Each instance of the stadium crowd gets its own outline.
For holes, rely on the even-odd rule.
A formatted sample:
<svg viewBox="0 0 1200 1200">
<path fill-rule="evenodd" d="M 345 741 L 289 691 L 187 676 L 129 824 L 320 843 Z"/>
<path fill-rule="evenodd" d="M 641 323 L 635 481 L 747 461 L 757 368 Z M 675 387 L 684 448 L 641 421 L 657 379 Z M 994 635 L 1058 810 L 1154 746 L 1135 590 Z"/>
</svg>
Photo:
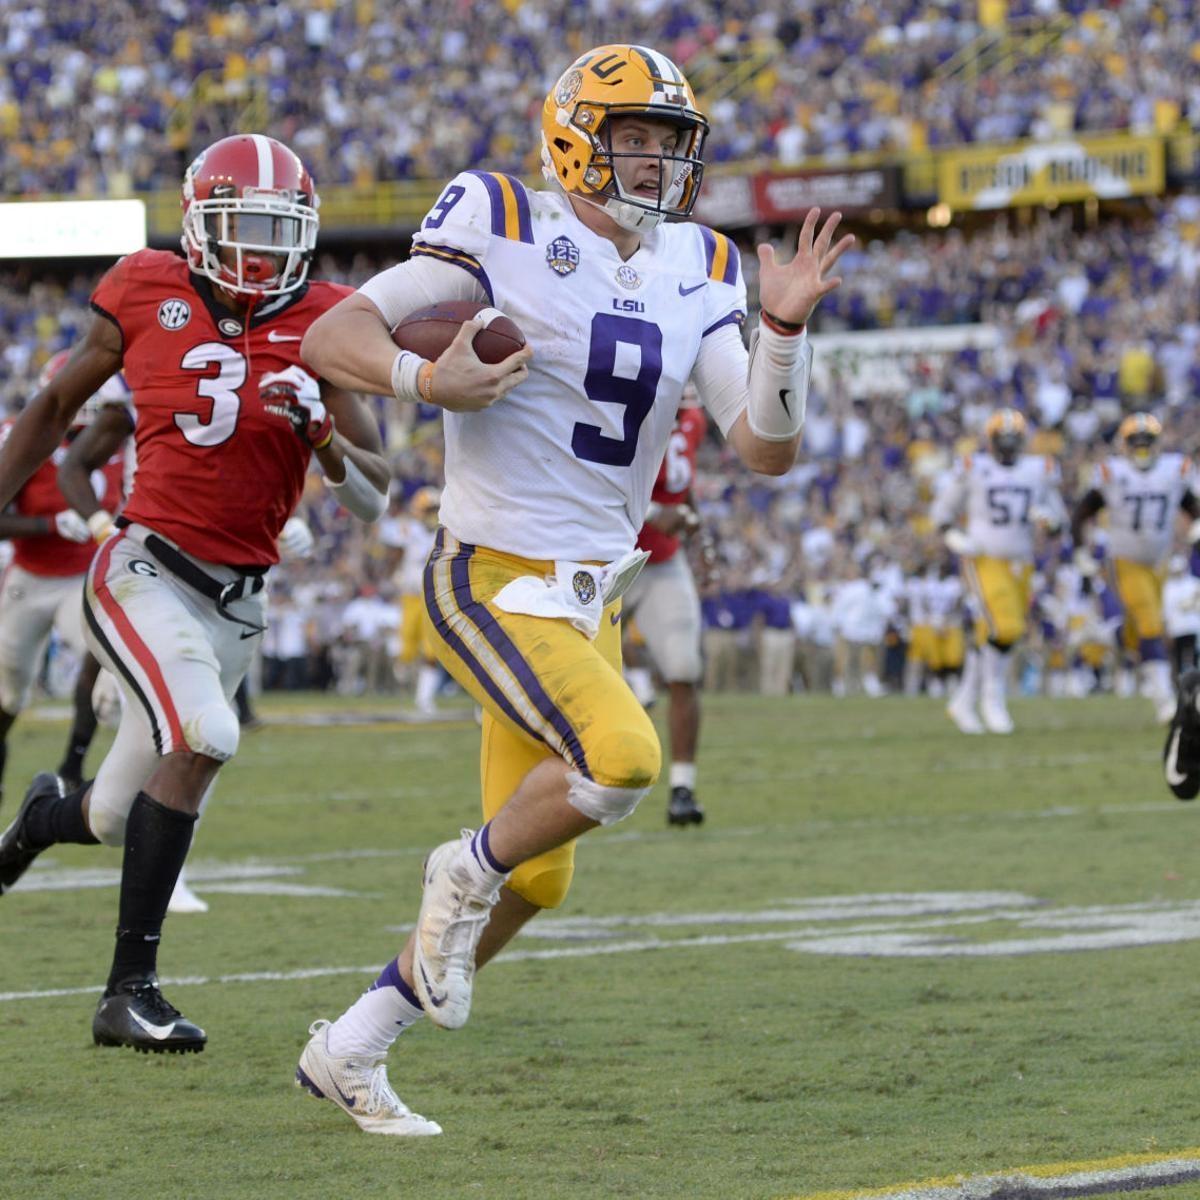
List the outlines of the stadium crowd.
<svg viewBox="0 0 1200 1200">
<path fill-rule="evenodd" d="M 751 0 L 612 0 L 603 3 L 454 0 L 431 13 L 415 0 L 211 5 L 201 0 L 164 0 L 152 6 L 124 0 L 82 0 L 69 6 L 31 6 L 20 0 L 0 0 L 0 184 L 5 194 L 123 195 L 174 188 L 192 152 L 250 116 L 300 152 L 320 185 L 448 176 L 479 161 L 517 174 L 537 174 L 528 136 L 551 74 L 565 57 L 620 30 L 627 41 L 648 41 L 673 58 L 697 85 L 714 128 L 706 157 L 713 163 L 824 158 L 1091 131 L 1167 132 L 1200 126 L 1200 14 L 1185 0 L 1096 6 L 1077 0 L 949 0 L 832 4 L 811 0 L 769 7 Z M 1019 68 L 1001 80 L 954 69 L 958 56 L 988 29 L 1018 28 L 1023 17 L 1056 23 L 1054 35 L 1028 47 Z M 753 80 L 730 95 L 705 89 L 737 63 L 753 64 Z"/>
</svg>

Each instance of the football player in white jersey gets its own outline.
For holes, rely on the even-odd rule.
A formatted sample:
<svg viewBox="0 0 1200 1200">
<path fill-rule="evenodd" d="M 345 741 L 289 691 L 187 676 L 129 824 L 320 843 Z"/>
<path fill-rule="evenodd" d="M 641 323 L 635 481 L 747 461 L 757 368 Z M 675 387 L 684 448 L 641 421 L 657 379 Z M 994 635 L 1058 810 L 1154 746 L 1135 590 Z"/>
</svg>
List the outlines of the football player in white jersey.
<svg viewBox="0 0 1200 1200">
<path fill-rule="evenodd" d="M 1123 638 L 1126 649 L 1140 662 L 1143 688 L 1153 702 L 1159 722 L 1170 722 L 1176 706 L 1165 636 L 1162 597 L 1165 568 L 1174 542 L 1178 510 L 1182 509 L 1193 519 L 1189 537 L 1194 541 L 1200 512 L 1194 465 L 1187 456 L 1174 452 L 1160 452 L 1161 424 L 1152 414 L 1141 412 L 1127 416 L 1118 429 L 1117 440 L 1120 451 L 1095 466 L 1090 487 L 1072 512 L 1071 533 L 1084 567 L 1092 556 L 1086 545 L 1086 525 L 1102 510 L 1106 510 L 1110 578 L 1124 610 Z"/>
<path fill-rule="evenodd" d="M 544 173 L 554 190 L 534 192 L 510 176 L 467 170 L 449 182 L 414 238 L 412 258 L 369 281 L 306 335 L 301 355 L 336 380 L 408 402 L 427 400 L 445 409 L 446 459 L 441 525 L 425 574 L 425 594 L 444 665 L 483 709 L 483 827 L 429 853 L 417 929 L 371 989 L 334 1023 L 316 1022 L 300 1063 L 298 1082 L 339 1105 L 367 1131 L 397 1134 L 438 1132 L 380 1085 L 386 1051 L 400 1031 L 424 1015 L 450 1029 L 467 1020 L 475 973 L 539 910 L 561 904 L 571 879 L 575 838 L 630 814 L 656 781 L 662 753 L 654 726 L 620 673 L 619 599 L 642 563 L 633 548 L 688 380 L 743 463 L 767 475 L 787 472 L 799 448 L 812 355 L 803 328 L 817 303 L 840 283 L 830 272 L 854 238 L 834 236 L 841 214 L 808 213 L 786 266 L 768 244 L 759 246 L 761 316 L 749 356 L 740 335 L 747 301 L 738 252 L 728 238 L 685 220 L 699 191 L 707 123 L 676 64 L 645 46 L 609 45 L 587 52 L 565 70 L 546 98 L 542 119 Z M 423 305 L 450 300 L 485 301 L 514 319 L 528 344 L 498 365 L 484 365 L 470 346 L 480 322 L 466 321 L 452 345 L 432 364 L 394 346 L 389 329 Z"/>
<path fill-rule="evenodd" d="M 1005 701 L 1011 651 L 1026 630 L 1036 528 L 1057 531 L 1067 520 L 1059 486 L 1060 471 L 1053 460 L 1023 453 L 1027 432 L 1025 417 L 1016 409 L 1006 408 L 993 413 L 984 427 L 988 451 L 969 455 L 956 464 L 935 499 L 931 515 L 935 524 L 943 530 L 947 546 L 960 557 L 961 571 L 976 614 L 975 646 L 968 652 L 959 685 L 946 710 L 961 732 L 1010 734 L 1014 727 Z M 954 524 L 965 511 L 965 527 Z"/>
</svg>

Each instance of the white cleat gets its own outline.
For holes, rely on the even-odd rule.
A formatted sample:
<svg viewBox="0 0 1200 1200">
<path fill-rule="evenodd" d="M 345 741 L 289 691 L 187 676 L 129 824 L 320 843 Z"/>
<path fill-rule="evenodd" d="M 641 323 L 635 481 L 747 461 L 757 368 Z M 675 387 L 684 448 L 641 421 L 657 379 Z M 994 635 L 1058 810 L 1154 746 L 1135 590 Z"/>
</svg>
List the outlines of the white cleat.
<svg viewBox="0 0 1200 1200">
<path fill-rule="evenodd" d="M 971 707 L 952 701 L 946 708 L 946 714 L 953 722 L 961 733 L 971 735 L 980 735 L 984 733 L 984 728 L 979 718 Z"/>
<path fill-rule="evenodd" d="M 1008 711 L 1003 702 L 990 702 L 985 699 L 981 705 L 981 714 L 984 726 L 989 733 L 1005 735 L 1011 734 L 1014 730 L 1014 724 Z"/>
<path fill-rule="evenodd" d="M 499 895 L 499 888 L 490 894 L 477 893 L 453 868 L 453 863 L 465 843 L 470 841 L 474 831 L 463 829 L 461 839 L 440 845 L 429 854 L 424 867 L 423 895 L 415 930 L 413 972 L 416 992 L 426 1013 L 440 1028 L 455 1029 L 465 1024 L 470 1012 L 477 945 Z"/>
<path fill-rule="evenodd" d="M 410 1110 L 393 1091 L 387 1079 L 384 1055 L 340 1058 L 332 1056 L 328 1048 L 329 1020 L 317 1020 L 310 1027 L 311 1037 L 300 1057 L 295 1079 L 296 1084 L 317 1098 L 329 1100 L 343 1110 L 366 1132 L 394 1136 L 431 1136 L 442 1133 L 440 1125 Z"/>
<path fill-rule="evenodd" d="M 192 891 L 182 873 L 177 880 L 167 908 L 168 913 L 179 914 L 194 914 L 205 913 L 209 911 L 208 903 Z"/>
</svg>

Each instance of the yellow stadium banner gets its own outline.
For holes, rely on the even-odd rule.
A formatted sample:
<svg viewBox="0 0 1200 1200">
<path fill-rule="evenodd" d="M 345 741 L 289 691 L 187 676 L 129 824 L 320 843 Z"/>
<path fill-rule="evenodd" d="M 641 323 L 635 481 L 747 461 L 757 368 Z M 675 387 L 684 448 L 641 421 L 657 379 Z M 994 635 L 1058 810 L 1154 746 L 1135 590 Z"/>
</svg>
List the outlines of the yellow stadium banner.
<svg viewBox="0 0 1200 1200">
<path fill-rule="evenodd" d="M 938 168 L 939 201 L 955 210 L 986 210 L 1052 202 L 1072 202 L 1091 198 L 1106 199 L 1161 193 L 1165 187 L 1165 152 L 1162 138 L 1109 135 L 1041 143 L 1025 142 L 1000 148 L 994 146 L 957 150 L 941 155 Z"/>
</svg>

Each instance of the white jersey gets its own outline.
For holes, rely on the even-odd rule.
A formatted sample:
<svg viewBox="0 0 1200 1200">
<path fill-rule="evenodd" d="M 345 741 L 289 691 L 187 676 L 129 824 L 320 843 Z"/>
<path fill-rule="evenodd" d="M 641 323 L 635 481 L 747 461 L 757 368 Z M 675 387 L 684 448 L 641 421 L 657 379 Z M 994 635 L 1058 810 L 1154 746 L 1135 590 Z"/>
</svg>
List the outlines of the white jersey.
<svg viewBox="0 0 1200 1200">
<path fill-rule="evenodd" d="M 988 454 L 980 452 L 960 459 L 944 481 L 933 505 L 932 518 L 937 526 L 949 525 L 965 508 L 967 533 L 973 555 L 1029 562 L 1033 560 L 1035 523 L 1041 521 L 1060 526 L 1065 519 L 1065 509 L 1061 498 L 1059 469 L 1053 459 L 1023 454 L 1009 467 Z"/>
<path fill-rule="evenodd" d="M 1094 468 L 1091 487 L 1102 495 L 1107 512 L 1108 542 L 1112 557 L 1155 567 L 1167 557 L 1172 547 L 1177 513 L 1186 494 L 1195 491 L 1195 471 L 1190 459 L 1180 453 L 1162 453 L 1149 469 L 1141 470 L 1123 456 L 1112 456 Z"/>
<path fill-rule="evenodd" d="M 1163 589 L 1163 615 L 1166 632 L 1172 638 L 1190 635 L 1200 635 L 1200 579 L 1188 572 L 1170 575 L 1166 580 Z"/>
<path fill-rule="evenodd" d="M 962 606 L 964 597 L 962 581 L 959 576 L 953 575 L 929 581 L 927 599 L 929 614 L 929 624 L 940 632 L 961 623 Z"/>
<path fill-rule="evenodd" d="M 563 193 L 529 191 L 515 177 L 467 170 L 450 182 L 414 237 L 413 254 L 457 265 L 475 279 L 475 293 L 516 321 L 534 352 L 526 381 L 484 412 L 445 413 L 446 475 L 440 517 L 458 540 L 530 558 L 609 562 L 633 549 L 684 391 L 706 335 L 744 320 L 746 296 L 739 255 L 729 239 L 695 223 L 665 224 L 644 235 L 639 250 L 623 262 L 614 244 L 581 224 Z M 395 309 L 385 273 L 360 289 L 387 316 Z"/>
</svg>

